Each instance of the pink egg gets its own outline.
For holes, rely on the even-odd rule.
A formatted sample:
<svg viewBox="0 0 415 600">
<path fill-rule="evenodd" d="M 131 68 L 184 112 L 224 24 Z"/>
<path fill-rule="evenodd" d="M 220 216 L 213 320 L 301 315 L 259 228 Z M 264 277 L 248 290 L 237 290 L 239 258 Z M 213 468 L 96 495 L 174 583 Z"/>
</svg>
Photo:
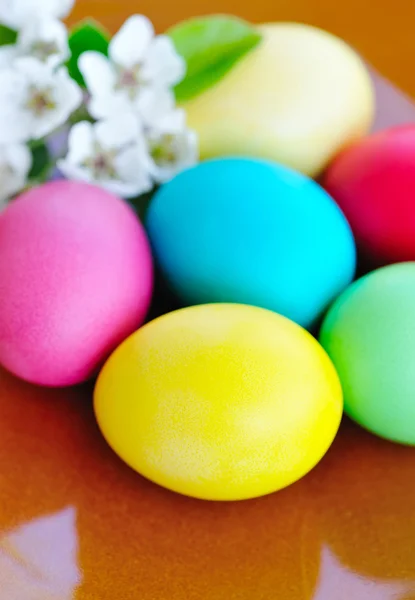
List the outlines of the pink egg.
<svg viewBox="0 0 415 600">
<path fill-rule="evenodd" d="M 57 387 L 78 384 L 92 377 L 115 347 L 142 324 L 150 303 L 153 281 L 153 272 L 150 248 L 143 228 L 133 211 L 125 202 L 97 187 L 75 182 L 58 181 L 33 189 L 11 203 L 0 217 L 0 363 L 17 376 L 35 384 Z"/>
</svg>

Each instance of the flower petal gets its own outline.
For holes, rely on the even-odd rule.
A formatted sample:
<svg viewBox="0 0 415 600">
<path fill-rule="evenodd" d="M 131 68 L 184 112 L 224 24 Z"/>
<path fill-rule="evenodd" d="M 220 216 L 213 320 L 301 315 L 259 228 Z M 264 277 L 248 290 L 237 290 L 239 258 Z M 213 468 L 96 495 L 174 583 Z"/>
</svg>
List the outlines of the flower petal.
<svg viewBox="0 0 415 600">
<path fill-rule="evenodd" d="M 16 45 L 5 45 L 0 47 L 0 68 L 4 68 L 11 65 L 12 61 L 16 59 L 19 53 L 18 49 Z"/>
<path fill-rule="evenodd" d="M 153 128 L 156 132 L 161 133 L 166 133 L 177 134 L 186 130 L 186 112 L 182 109 L 175 109 L 164 115 L 162 115 Z"/>
<path fill-rule="evenodd" d="M 163 118 L 168 114 L 172 112 L 175 106 L 175 99 L 174 94 L 170 90 L 163 88 L 145 88 L 138 97 L 135 106 L 138 113 L 142 119 L 145 126 L 150 127 L 154 126 Z"/>
<path fill-rule="evenodd" d="M 24 75 L 16 68 L 0 69 L 0 104 L 1 108 L 0 115 L 0 145 L 18 142 L 23 142 L 29 140 L 31 136 L 30 128 L 31 124 L 30 115 L 26 114 L 22 107 L 27 96 L 27 81 Z"/>
<path fill-rule="evenodd" d="M 75 0 L 1 0 L 0 5 L 0 23 L 17 30 L 19 29 L 33 17 L 36 15 L 49 16 L 61 19 L 66 17 L 71 11 L 74 4 Z"/>
<path fill-rule="evenodd" d="M 32 165 L 33 159 L 32 154 L 27 146 L 23 144 L 12 144 L 7 146 L 4 150 L 4 154 L 8 162 L 15 172 L 20 174 L 20 176 L 26 179 L 28 175 Z"/>
<path fill-rule="evenodd" d="M 32 162 L 32 156 L 27 146 L 19 144 L 13 144 L 4 147 L 0 147 L 0 203 L 3 204 L 23 188 L 26 184 L 27 178 Z"/>
<path fill-rule="evenodd" d="M 77 164 L 81 163 L 93 153 L 94 141 L 94 128 L 92 124 L 86 121 L 77 123 L 73 126 L 69 134 L 68 143 L 69 150 L 67 158 L 71 162 Z"/>
<path fill-rule="evenodd" d="M 115 163 L 119 177 L 124 181 L 130 182 L 140 187 L 136 189 L 135 195 L 141 194 L 151 189 L 152 185 L 149 169 L 150 167 L 150 159 L 145 146 L 138 145 L 126 149 L 118 154 L 115 160 Z"/>
<path fill-rule="evenodd" d="M 37 86 L 48 85 L 53 79 L 54 73 L 45 64 L 33 57 L 28 56 L 26 57 L 18 58 L 14 64 L 14 70 L 18 72 L 21 77 L 25 79 L 26 83 L 30 84 L 32 83 Z"/>
<path fill-rule="evenodd" d="M 112 92 L 115 86 L 116 78 L 116 73 L 110 61 L 102 53 L 91 51 L 89 51 L 82 54 L 79 59 L 78 64 L 80 70 L 84 78 L 88 89 L 92 96 L 107 95 Z"/>
<path fill-rule="evenodd" d="M 5 144 L 25 142 L 31 140 L 31 120 L 27 115 L 21 114 L 17 111 L 5 113 L 0 112 L 0 144 Z"/>
<path fill-rule="evenodd" d="M 0 145 L 26 141 L 30 139 L 30 130 L 31 122 L 30 115 L 27 115 L 23 109 L 27 96 L 28 85 L 27 78 L 17 69 L 17 60 L 13 68 L 0 69 Z"/>
<path fill-rule="evenodd" d="M 196 163 L 198 159 L 198 139 L 196 133 L 191 130 L 186 130 L 179 133 L 175 134 L 175 144 L 176 158 L 174 163 L 163 165 L 152 159 L 150 166 L 150 172 L 154 179 L 158 183 L 165 183 L 171 179 L 180 172 L 188 168 Z"/>
<path fill-rule="evenodd" d="M 66 67 L 61 67 L 54 73 L 53 77 L 61 96 L 62 100 L 65 98 L 67 109 L 70 110 L 70 114 L 78 108 L 82 104 L 83 98 L 82 90 L 79 86 L 70 76 Z"/>
<path fill-rule="evenodd" d="M 141 62 L 144 58 L 151 41 L 154 35 L 154 29 L 150 20 L 146 17 L 142 15 L 132 15 L 124 24 L 119 31 L 114 37 L 110 44 L 109 51 L 109 55 L 112 61 L 118 65 L 127 68 Z"/>
<path fill-rule="evenodd" d="M 11 107 L 15 108 L 24 98 L 27 90 L 27 81 L 25 75 L 20 72 L 18 68 L 18 60 L 12 67 L 0 69 L 0 105 L 2 109 L 0 113 L 6 111 Z"/>
<path fill-rule="evenodd" d="M 125 198 L 131 198 L 140 194 L 142 190 L 149 191 L 152 186 L 151 180 L 149 179 L 139 185 L 137 182 L 131 183 L 123 181 L 120 179 L 95 180 L 92 175 L 89 169 L 77 166 L 66 159 L 58 161 L 58 167 L 60 171 L 67 179 L 76 180 L 92 183 L 118 196 Z"/>
<path fill-rule="evenodd" d="M 152 184 L 150 181 L 150 187 L 138 186 L 137 184 L 133 184 L 119 180 L 108 180 L 99 182 L 95 185 L 99 185 L 111 193 L 121 198 L 133 198 L 140 195 L 146 191 L 148 191 L 152 188 Z"/>
<path fill-rule="evenodd" d="M 180 82 L 184 77 L 186 70 L 186 64 L 183 58 L 177 52 L 171 39 L 164 35 L 158 35 L 150 44 L 144 65 L 143 74 L 144 78 L 148 78 L 159 86 L 172 86 Z"/>
<path fill-rule="evenodd" d="M 0 111 L 0 144 L 6 144 L 24 142 L 31 140 L 31 120 L 28 114 L 22 113 L 17 110 L 11 109 L 7 111 Z"/>
<path fill-rule="evenodd" d="M 75 81 L 71 79 L 66 68 L 62 67 L 56 72 L 50 72 L 51 74 L 48 85 L 52 90 L 54 98 L 55 107 L 48 110 L 41 116 L 33 115 L 32 122 L 32 138 L 37 140 L 52 132 L 67 121 L 70 116 L 82 103 L 82 91 Z"/>
<path fill-rule="evenodd" d="M 50 5 L 49 13 L 58 18 L 63 19 L 67 17 L 71 12 L 75 4 L 75 0 L 46 0 Z"/>
<path fill-rule="evenodd" d="M 69 152 L 65 159 L 58 162 L 58 169 L 68 178 L 91 182 L 125 198 L 139 195 L 151 189 L 153 184 L 149 172 L 150 161 L 146 151 L 146 144 L 136 116 L 128 113 L 114 118 L 94 124 L 83 122 L 74 126 L 71 131 L 69 141 Z M 115 150 L 113 161 L 116 177 L 111 178 L 112 173 L 108 170 L 107 179 L 104 173 L 97 175 L 94 168 L 86 166 L 84 159 L 101 154 L 102 148 L 95 149 L 94 142 L 105 149 Z"/>
<path fill-rule="evenodd" d="M 118 149 L 133 143 L 138 145 L 143 138 L 139 121 L 136 116 L 131 113 L 127 113 L 116 117 L 98 122 L 95 127 L 95 133 L 97 141 L 106 149 Z"/>
<path fill-rule="evenodd" d="M 31 56 L 47 64 L 52 68 L 67 61 L 70 55 L 67 30 L 64 24 L 60 21 L 51 17 L 43 17 L 41 18 L 37 16 L 26 23 L 21 30 L 18 39 L 18 45 L 20 52 L 24 55 Z"/>
<path fill-rule="evenodd" d="M 89 183 L 94 183 L 93 178 L 90 171 L 88 169 L 75 164 L 66 158 L 57 162 L 57 166 L 59 170 L 65 178 L 72 180 L 83 181 Z"/>
<path fill-rule="evenodd" d="M 33 11 L 33 6 L 31 1 L 27 1 L 25 6 L 24 0 L 3 0 L 0 3 L 0 23 L 1 23 L 13 29 L 19 29 L 20 27 L 27 18 L 27 13 Z"/>
<path fill-rule="evenodd" d="M 102 119 L 125 113 L 131 111 L 131 102 L 126 95 L 120 92 L 103 95 L 93 96 L 88 103 L 88 108 L 90 115 L 96 119 Z"/>
<path fill-rule="evenodd" d="M 61 19 L 66 18 L 70 13 L 75 3 L 75 0 L 12 0 L 18 2 L 27 6 L 33 5 L 37 13 L 46 16 L 50 16 Z"/>
<path fill-rule="evenodd" d="M 113 181 L 112 192 L 124 198 L 132 198 L 137 197 L 151 190 L 154 186 L 154 184 L 147 169 L 144 169 L 142 165 L 134 160 L 135 168 L 135 176 L 131 180 L 124 176 L 127 169 L 125 165 L 125 160 L 129 160 L 129 156 L 124 156 L 123 158 L 117 157 L 116 162 L 116 167 L 119 175 L 119 179 Z M 132 159 L 135 150 L 131 149 L 125 152 L 127 154 L 131 154 Z M 121 166 L 123 162 L 125 166 Z"/>
</svg>

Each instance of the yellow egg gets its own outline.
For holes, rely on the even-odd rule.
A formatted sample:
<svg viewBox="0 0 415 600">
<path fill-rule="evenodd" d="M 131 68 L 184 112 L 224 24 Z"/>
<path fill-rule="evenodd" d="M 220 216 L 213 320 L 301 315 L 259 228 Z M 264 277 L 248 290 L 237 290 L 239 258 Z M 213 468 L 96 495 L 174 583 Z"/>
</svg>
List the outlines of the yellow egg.
<svg viewBox="0 0 415 600">
<path fill-rule="evenodd" d="M 95 413 L 103 434 L 116 453 L 135 470 L 156 483 L 186 495 L 213 500 L 236 500 L 260 496 L 281 489 L 299 479 L 315 466 L 328 449 L 338 429 L 342 412 L 342 392 L 336 372 L 326 353 L 314 338 L 298 325 L 275 313 L 251 306 L 231 304 L 197 305 L 176 311 L 150 322 L 125 341 L 108 360 L 98 379 L 94 395 Z"/>
<path fill-rule="evenodd" d="M 258 27 L 264 39 L 253 51 L 249 53 L 215 85 L 185 104 L 189 125 L 199 133 L 201 157 L 205 158 L 230 155 L 245 155 L 275 160 L 311 176 L 316 176 L 345 145 L 366 134 L 372 123 L 374 112 L 374 96 L 368 71 L 359 56 L 344 42 L 331 34 L 310 26 L 291 23 L 277 23 Z"/>
</svg>

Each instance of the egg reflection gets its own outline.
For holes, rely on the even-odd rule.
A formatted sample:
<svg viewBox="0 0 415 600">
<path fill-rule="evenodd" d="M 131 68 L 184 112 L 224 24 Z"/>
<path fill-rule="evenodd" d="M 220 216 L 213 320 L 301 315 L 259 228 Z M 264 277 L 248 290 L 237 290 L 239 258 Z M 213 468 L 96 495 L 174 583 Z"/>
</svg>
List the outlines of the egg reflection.
<svg viewBox="0 0 415 600">
<path fill-rule="evenodd" d="M 78 543 L 76 529 L 76 513 L 71 507 L 57 513 L 41 517 L 20 526 L 15 529 L 0 535 L 0 598 L 7 600 L 15 599 L 34 600 L 71 600 L 81 580 L 81 576 L 77 563 L 77 549 Z"/>
<path fill-rule="evenodd" d="M 403 584 L 394 582 L 363 577 L 357 573 L 343 566 L 338 559 L 328 547 L 323 546 L 321 558 L 320 573 L 317 589 L 313 600 L 331 600 L 335 598 L 337 600 L 393 600 L 402 599 L 402 593 L 406 592 L 408 587 Z"/>
<path fill-rule="evenodd" d="M 322 538 L 342 563 L 351 570 L 367 578 L 376 578 L 398 582 L 405 585 L 406 593 L 415 591 L 415 488 L 414 484 L 415 456 L 413 449 L 393 444 L 378 438 L 346 421 L 323 464 L 313 472 L 308 480 Z"/>
</svg>

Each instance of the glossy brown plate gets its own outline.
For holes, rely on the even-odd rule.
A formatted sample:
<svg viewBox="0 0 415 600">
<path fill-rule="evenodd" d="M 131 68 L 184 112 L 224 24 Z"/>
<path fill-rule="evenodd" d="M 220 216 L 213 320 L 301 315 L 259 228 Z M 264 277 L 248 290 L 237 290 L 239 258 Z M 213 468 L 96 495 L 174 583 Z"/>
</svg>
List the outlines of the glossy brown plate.
<svg viewBox="0 0 415 600">
<path fill-rule="evenodd" d="M 250 600 L 415 600 L 415 449 L 401 447 L 373 437 L 346 420 L 332 448 L 319 466 L 303 480 L 283 491 L 255 501 L 223 504 L 198 501 L 176 495 L 147 482 L 124 465 L 104 443 L 93 418 L 90 390 L 52 391 L 31 387 L 0 371 L 0 600 Z M 414 120 L 415 109 L 386 82 L 376 78 L 379 100 L 377 127 Z"/>
</svg>

